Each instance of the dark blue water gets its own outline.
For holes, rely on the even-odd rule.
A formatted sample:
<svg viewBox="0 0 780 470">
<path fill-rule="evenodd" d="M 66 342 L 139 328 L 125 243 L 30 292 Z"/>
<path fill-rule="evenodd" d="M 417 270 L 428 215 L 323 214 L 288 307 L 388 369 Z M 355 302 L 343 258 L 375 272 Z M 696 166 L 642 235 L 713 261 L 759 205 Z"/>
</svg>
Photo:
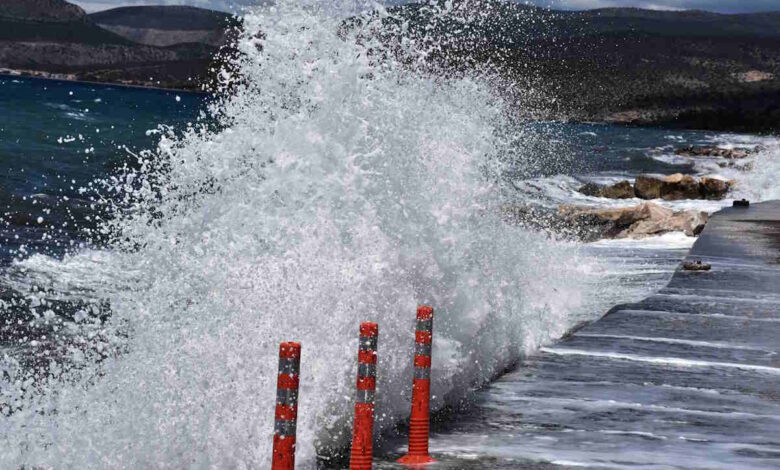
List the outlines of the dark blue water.
<svg viewBox="0 0 780 470">
<path fill-rule="evenodd" d="M 621 175 L 635 175 L 642 172 L 661 173 L 692 172 L 695 166 L 690 161 L 666 162 L 653 157 L 664 149 L 672 150 L 683 145 L 707 145 L 718 139 L 719 134 L 705 131 L 672 131 L 661 128 L 646 128 L 619 126 L 595 123 L 572 123 L 538 122 L 526 124 L 527 128 L 541 135 L 542 139 L 529 141 L 525 139 L 518 145 L 527 152 L 532 145 L 533 152 L 541 157 L 536 165 L 526 165 L 522 168 L 518 167 L 518 173 L 532 169 L 531 173 L 522 176 L 536 177 L 563 174 L 571 175 L 595 173 L 603 173 Z M 555 152 L 554 157 L 548 154 Z"/>
<path fill-rule="evenodd" d="M 205 95 L 175 91 L 143 89 L 7 76 L 0 77 L 0 265 L 6 264 L 15 257 L 23 257 L 31 253 L 43 253 L 58 256 L 81 244 L 98 242 L 94 229 L 101 209 L 96 196 L 96 182 L 111 175 L 118 167 L 134 163 L 133 155 L 145 149 L 154 149 L 159 139 L 159 125 L 180 129 L 198 119 L 206 103 Z"/>
<path fill-rule="evenodd" d="M 134 164 L 136 153 L 155 148 L 160 136 L 160 126 L 181 129 L 205 116 L 206 95 L 175 91 L 144 89 L 7 76 L 0 76 L 0 226 L 0 265 L 36 252 L 58 257 L 74 247 L 103 243 L 95 230 L 99 220 L 111 215 L 102 212 L 101 199 L 111 195 L 104 193 L 98 198 L 99 180 L 109 177 L 121 166 Z M 535 157 L 518 159 L 516 177 L 521 180 L 559 175 L 614 177 L 631 177 L 639 172 L 675 173 L 692 171 L 691 162 L 668 162 L 655 158 L 660 148 L 673 150 L 675 145 L 708 143 L 717 138 L 715 134 L 699 132 L 670 132 L 663 129 L 637 129 L 590 124 L 535 123 L 526 126 L 540 138 L 529 140 L 523 137 L 521 151 Z M 546 194 L 555 203 L 563 195 Z M 519 196 L 528 197 L 521 188 Z"/>
</svg>

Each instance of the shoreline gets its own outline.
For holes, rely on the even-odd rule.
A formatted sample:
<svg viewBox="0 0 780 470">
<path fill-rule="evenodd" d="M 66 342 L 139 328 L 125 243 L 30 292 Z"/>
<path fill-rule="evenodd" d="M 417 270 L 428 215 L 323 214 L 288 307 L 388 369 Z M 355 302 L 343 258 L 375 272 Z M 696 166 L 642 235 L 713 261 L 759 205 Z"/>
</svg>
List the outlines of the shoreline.
<svg viewBox="0 0 780 470">
<path fill-rule="evenodd" d="M 168 92 L 184 93 L 196 95 L 210 95 L 210 92 L 193 89 L 170 87 L 137 84 L 116 82 L 105 82 L 79 79 L 75 74 L 62 74 L 31 70 L 0 68 L 0 79 L 5 77 L 15 79 L 19 78 L 60 82 L 88 85 L 94 85 L 106 87 L 116 87 L 139 90 L 163 91 Z"/>
<path fill-rule="evenodd" d="M 666 107 L 655 107 L 644 110 L 621 111 L 605 115 L 601 120 L 583 116 L 562 117 L 540 120 L 547 122 L 554 122 L 570 124 L 603 125 L 633 128 L 640 128 L 729 133 L 762 136 L 780 136 L 780 130 L 761 127 L 754 128 L 749 125 L 729 126 L 695 125 L 702 124 L 702 119 L 691 119 L 692 116 L 671 118 L 676 109 L 672 104 Z M 99 81 L 82 79 L 72 73 L 56 73 L 37 70 L 4 68 L 0 67 L 0 77 L 35 79 L 80 84 L 143 90 L 166 91 L 205 96 L 213 93 L 192 88 L 135 83 L 127 83 L 112 81 Z M 637 114 L 633 120 L 622 115 L 628 114 Z M 707 117 L 709 110 L 704 110 L 699 117 Z M 666 113 L 659 113 L 659 109 L 665 109 Z M 646 118 L 654 114 L 656 118 Z M 615 118 L 618 114 L 624 118 Z"/>
</svg>

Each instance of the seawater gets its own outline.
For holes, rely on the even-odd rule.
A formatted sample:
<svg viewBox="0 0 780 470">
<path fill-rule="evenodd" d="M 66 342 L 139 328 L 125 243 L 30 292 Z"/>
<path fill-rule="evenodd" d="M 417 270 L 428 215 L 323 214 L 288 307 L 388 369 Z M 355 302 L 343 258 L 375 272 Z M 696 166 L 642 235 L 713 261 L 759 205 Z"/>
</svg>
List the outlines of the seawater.
<svg viewBox="0 0 780 470">
<path fill-rule="evenodd" d="M 666 280 L 690 241 L 675 235 L 647 241 L 582 245 L 501 221 L 500 206 L 519 201 L 553 207 L 563 202 L 615 203 L 582 196 L 575 189 L 585 181 L 609 181 L 635 175 L 638 171 L 720 173 L 740 179 L 739 194 L 772 198 L 776 143 L 765 138 L 581 124 L 519 123 L 511 119 L 490 71 L 457 78 L 440 77 L 425 66 L 425 50 L 407 42 L 377 62 L 384 45 L 373 36 L 384 24 L 369 15 L 358 31 L 343 33 L 340 11 L 281 2 L 278 7 L 247 13 L 235 75 L 222 73 L 224 90 L 213 97 L 7 77 L 0 81 L 3 108 L 0 141 L 4 199 L 2 298 L 1 466 L 51 466 L 67 468 L 256 468 L 269 464 L 278 345 L 283 339 L 303 342 L 297 457 L 303 469 L 343 449 L 349 439 L 358 322 L 366 319 L 380 322 L 377 434 L 382 435 L 408 416 L 411 374 L 412 315 L 418 302 L 436 306 L 433 407 L 456 403 L 531 352 L 617 302 L 640 298 Z M 703 143 L 765 146 L 751 169 L 713 167 L 673 156 L 676 145 Z M 702 203 L 711 211 L 729 201 Z"/>
<path fill-rule="evenodd" d="M 135 164 L 133 156 L 156 145 L 163 125 L 182 129 L 198 120 L 208 99 L 205 95 L 177 91 L 153 90 L 0 75 L 0 167 L 2 171 L 0 182 L 0 207 L 4 216 L 0 229 L 0 264 L 5 265 L 17 255 L 22 256 L 36 252 L 62 256 L 73 245 L 94 240 L 91 229 L 95 224 L 84 218 L 97 215 L 96 182 L 125 166 Z"/>
</svg>

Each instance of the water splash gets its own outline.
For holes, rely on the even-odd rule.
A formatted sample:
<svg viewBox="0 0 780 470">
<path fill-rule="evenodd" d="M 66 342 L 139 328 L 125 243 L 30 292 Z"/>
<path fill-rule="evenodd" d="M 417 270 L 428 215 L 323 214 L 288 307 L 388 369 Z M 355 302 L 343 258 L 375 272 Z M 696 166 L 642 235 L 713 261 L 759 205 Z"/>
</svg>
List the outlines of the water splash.
<svg viewBox="0 0 780 470">
<path fill-rule="evenodd" d="M 774 138 L 766 138 L 761 141 L 762 146 L 761 150 L 757 155 L 753 164 L 753 168 L 745 180 L 744 188 L 740 189 L 741 194 L 755 201 L 765 201 L 769 200 L 780 199 L 780 187 L 777 183 L 777 178 L 780 173 L 780 141 Z"/>
<path fill-rule="evenodd" d="M 565 331 L 573 323 L 568 315 L 584 301 L 582 273 L 593 269 L 577 249 L 500 222 L 505 143 L 500 138 L 510 119 L 487 74 L 450 78 L 430 72 L 424 51 L 404 40 L 388 52 L 376 32 L 385 26 L 385 9 L 346 31 L 338 8 L 305 7 L 282 1 L 278 6 L 247 14 L 236 65 L 222 75 L 223 96 L 211 111 L 214 122 L 162 137 L 158 150 L 138 156 L 137 165 L 107 182 L 117 204 L 115 218 L 101 227 L 115 241 L 108 251 L 85 250 L 59 261 L 36 255 L 16 265 L 26 273 L 43 273 L 36 283 L 89 286 L 90 295 L 110 304 L 110 318 L 79 317 L 67 325 L 77 339 L 65 346 L 71 368 L 51 365 L 29 382 L 11 355 L 4 360 L 3 400 L 14 409 L 3 421 L 1 465 L 53 465 L 64 468 L 257 468 L 269 462 L 278 341 L 293 339 L 303 342 L 298 460 L 311 466 L 317 452 L 329 452 L 348 443 L 359 321 L 379 321 L 378 433 L 408 416 L 414 312 L 418 301 L 436 306 L 433 379 L 433 406 L 455 401 L 530 350 Z"/>
</svg>

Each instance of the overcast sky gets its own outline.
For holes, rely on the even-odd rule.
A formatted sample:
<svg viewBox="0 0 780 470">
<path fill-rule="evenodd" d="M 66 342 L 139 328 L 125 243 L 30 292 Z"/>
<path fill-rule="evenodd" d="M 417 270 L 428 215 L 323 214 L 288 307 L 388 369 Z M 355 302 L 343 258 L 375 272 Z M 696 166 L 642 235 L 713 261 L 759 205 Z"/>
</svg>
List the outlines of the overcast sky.
<svg viewBox="0 0 780 470">
<path fill-rule="evenodd" d="M 665 9 L 669 10 L 690 9 L 700 9 L 725 13 L 768 11 L 780 11 L 780 0 L 530 0 L 529 3 L 561 9 L 585 9 L 620 6 L 629 6 L 652 9 Z M 237 8 L 262 2 L 264 0 L 69 0 L 82 6 L 89 12 L 120 6 L 151 4 L 183 4 L 229 11 L 233 11 Z"/>
</svg>

